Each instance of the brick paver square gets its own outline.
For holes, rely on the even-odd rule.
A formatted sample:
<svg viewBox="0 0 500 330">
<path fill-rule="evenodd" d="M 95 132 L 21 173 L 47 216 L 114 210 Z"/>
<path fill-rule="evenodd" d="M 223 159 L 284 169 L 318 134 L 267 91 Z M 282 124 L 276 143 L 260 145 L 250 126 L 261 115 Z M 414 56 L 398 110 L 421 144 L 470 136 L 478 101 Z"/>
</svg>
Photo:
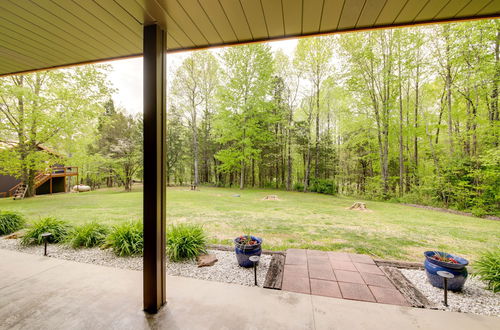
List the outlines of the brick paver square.
<svg viewBox="0 0 500 330">
<path fill-rule="evenodd" d="M 351 261 L 355 262 L 360 263 L 372 264 L 375 265 L 375 263 L 371 257 L 367 255 L 357 254 L 349 254 Z"/>
<path fill-rule="evenodd" d="M 298 249 L 290 248 L 292 249 L 287 249 L 286 254 L 287 252 L 287 257 L 290 254 L 295 254 L 304 255 L 305 257 L 306 253 L 306 250 L 304 249 Z"/>
<path fill-rule="evenodd" d="M 395 288 L 386 288 L 374 286 L 369 286 L 369 287 L 377 302 L 396 305 L 409 306 L 408 302 L 406 300 L 402 294 Z"/>
<path fill-rule="evenodd" d="M 348 253 L 340 252 L 328 252 L 328 258 L 329 256 L 330 260 L 344 261 L 350 262 L 351 260 Z"/>
<path fill-rule="evenodd" d="M 361 275 L 366 284 L 373 286 L 390 288 L 394 288 L 394 286 L 392 283 L 386 276 L 368 273 L 361 273 Z"/>
<path fill-rule="evenodd" d="M 357 271 L 357 270 L 353 263 L 349 261 L 342 261 L 334 260 L 330 260 L 330 263 L 333 269 L 336 270 L 340 270 Z"/>
<path fill-rule="evenodd" d="M 329 264 L 330 263 L 325 263 L 323 264 L 310 264 L 308 265 L 309 273 L 309 277 L 312 279 L 318 279 L 334 281 L 336 280 L 334 273 L 332 269 Z"/>
<path fill-rule="evenodd" d="M 336 276 L 337 281 L 342 282 L 356 283 L 361 284 L 365 284 L 365 283 L 361 276 L 359 272 L 346 271 L 342 270 L 334 270 L 335 278 Z"/>
<path fill-rule="evenodd" d="M 336 298 L 342 298 L 342 296 L 337 282 L 333 281 L 328 281 L 316 279 L 310 279 L 311 294 Z"/>
<path fill-rule="evenodd" d="M 282 285 L 282 290 L 330 297 L 398 305 L 410 306 L 404 297 L 396 288 L 385 274 L 378 267 L 370 256 L 340 252 L 323 251 L 300 249 L 288 249 L 286 254 Z"/>
<path fill-rule="evenodd" d="M 354 262 L 354 264 L 358 271 L 364 273 L 369 273 L 373 274 L 384 275 L 384 273 L 377 267 L 379 266 L 364 263 L 360 263 Z"/>
<path fill-rule="evenodd" d="M 307 259 L 308 264 L 328 264 L 329 266 L 329 259 L 326 255 L 324 256 L 308 256 Z"/>
<path fill-rule="evenodd" d="M 284 274 L 289 274 L 290 276 L 299 277 L 303 277 L 308 278 L 309 276 L 307 265 L 292 265 L 294 264 L 289 265 L 285 264 L 284 269 Z"/>
<path fill-rule="evenodd" d="M 288 254 L 288 252 L 285 258 L 285 264 L 288 265 L 307 265 L 307 258 L 305 254 L 304 255 L 296 254 Z"/>
<path fill-rule="evenodd" d="M 354 283 L 338 282 L 343 298 L 347 299 L 374 302 L 376 301 L 370 290 L 367 285 Z"/>
<path fill-rule="evenodd" d="M 307 250 L 307 256 L 317 256 L 328 257 L 327 253 L 326 251 L 314 250 Z"/>
<path fill-rule="evenodd" d="M 309 294 L 311 293 L 310 288 L 310 282 L 308 277 L 304 277 L 292 276 L 289 274 L 285 272 L 283 276 L 282 286 L 282 290 L 301 293 Z"/>
</svg>

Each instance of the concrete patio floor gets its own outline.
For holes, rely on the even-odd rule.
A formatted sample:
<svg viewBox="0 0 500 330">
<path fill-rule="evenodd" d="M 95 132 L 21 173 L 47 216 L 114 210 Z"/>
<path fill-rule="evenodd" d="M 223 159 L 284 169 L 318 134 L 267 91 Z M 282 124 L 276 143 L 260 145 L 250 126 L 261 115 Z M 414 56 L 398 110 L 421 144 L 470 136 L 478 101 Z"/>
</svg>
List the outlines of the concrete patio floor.
<svg viewBox="0 0 500 330">
<path fill-rule="evenodd" d="M 438 329 L 448 328 L 459 329 L 494 329 L 500 327 L 500 318 L 430 310 L 416 309 L 408 307 L 347 300 L 250 287 L 178 277 L 168 277 L 168 305 L 157 315 L 146 315 L 142 310 L 142 272 L 79 263 L 5 250 L 0 250 L 0 329 L 239 329 Z"/>
</svg>

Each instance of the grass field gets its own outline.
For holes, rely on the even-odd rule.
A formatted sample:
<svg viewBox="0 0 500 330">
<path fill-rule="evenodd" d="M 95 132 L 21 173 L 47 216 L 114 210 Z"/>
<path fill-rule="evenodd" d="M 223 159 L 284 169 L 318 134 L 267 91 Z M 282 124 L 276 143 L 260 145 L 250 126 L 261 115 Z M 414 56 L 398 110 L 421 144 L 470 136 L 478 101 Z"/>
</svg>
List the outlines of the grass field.
<svg viewBox="0 0 500 330">
<path fill-rule="evenodd" d="M 202 187 L 200 191 L 190 191 L 185 188 L 169 188 L 167 194 L 167 214 L 169 223 L 185 222 L 202 223 L 212 243 L 231 244 L 232 238 L 242 234 L 251 233 L 264 238 L 264 248 L 278 250 L 294 247 L 345 251 L 369 254 L 383 259 L 422 260 L 422 253 L 427 250 L 441 250 L 461 255 L 474 261 L 484 249 L 497 248 L 500 244 L 500 222 L 416 208 L 389 203 L 366 201 L 369 212 L 346 210 L 355 200 L 351 198 L 270 190 L 244 190 Z M 7 199 L 0 200 L 0 210 L 19 211 L 32 221 L 44 216 L 55 216 L 75 224 L 96 220 L 111 225 L 125 221 L 142 219 L 142 192 L 139 186 L 129 193 L 116 189 L 104 189 L 88 193 L 47 195 L 18 201 Z M 263 197 L 270 194 L 277 194 L 280 201 L 263 201 Z M 237 193 L 241 197 L 233 197 Z"/>
</svg>

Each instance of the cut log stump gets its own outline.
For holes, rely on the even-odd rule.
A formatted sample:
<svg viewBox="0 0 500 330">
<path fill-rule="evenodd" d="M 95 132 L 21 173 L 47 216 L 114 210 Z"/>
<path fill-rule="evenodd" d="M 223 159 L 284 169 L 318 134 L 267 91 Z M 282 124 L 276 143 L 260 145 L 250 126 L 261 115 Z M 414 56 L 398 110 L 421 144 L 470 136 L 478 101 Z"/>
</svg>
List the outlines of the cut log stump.
<svg viewBox="0 0 500 330">
<path fill-rule="evenodd" d="M 351 210 L 367 210 L 366 205 L 365 203 L 361 202 L 356 202 L 350 207 L 348 208 Z"/>
</svg>

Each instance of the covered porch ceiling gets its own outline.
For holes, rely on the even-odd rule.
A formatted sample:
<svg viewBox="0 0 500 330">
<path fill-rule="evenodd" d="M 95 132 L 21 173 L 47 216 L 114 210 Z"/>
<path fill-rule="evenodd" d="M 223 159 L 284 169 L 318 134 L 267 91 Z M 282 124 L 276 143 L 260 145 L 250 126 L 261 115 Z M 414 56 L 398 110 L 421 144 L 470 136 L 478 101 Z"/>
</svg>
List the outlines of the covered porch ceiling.
<svg viewBox="0 0 500 330">
<path fill-rule="evenodd" d="M 0 76 L 37 70 L 132 56 L 142 55 L 144 25 L 158 23 L 167 30 L 167 52 L 171 52 L 276 39 L 358 30 L 470 19 L 499 17 L 500 11 L 500 0 L 35 0 L 1 0 L 0 5 Z"/>
</svg>

